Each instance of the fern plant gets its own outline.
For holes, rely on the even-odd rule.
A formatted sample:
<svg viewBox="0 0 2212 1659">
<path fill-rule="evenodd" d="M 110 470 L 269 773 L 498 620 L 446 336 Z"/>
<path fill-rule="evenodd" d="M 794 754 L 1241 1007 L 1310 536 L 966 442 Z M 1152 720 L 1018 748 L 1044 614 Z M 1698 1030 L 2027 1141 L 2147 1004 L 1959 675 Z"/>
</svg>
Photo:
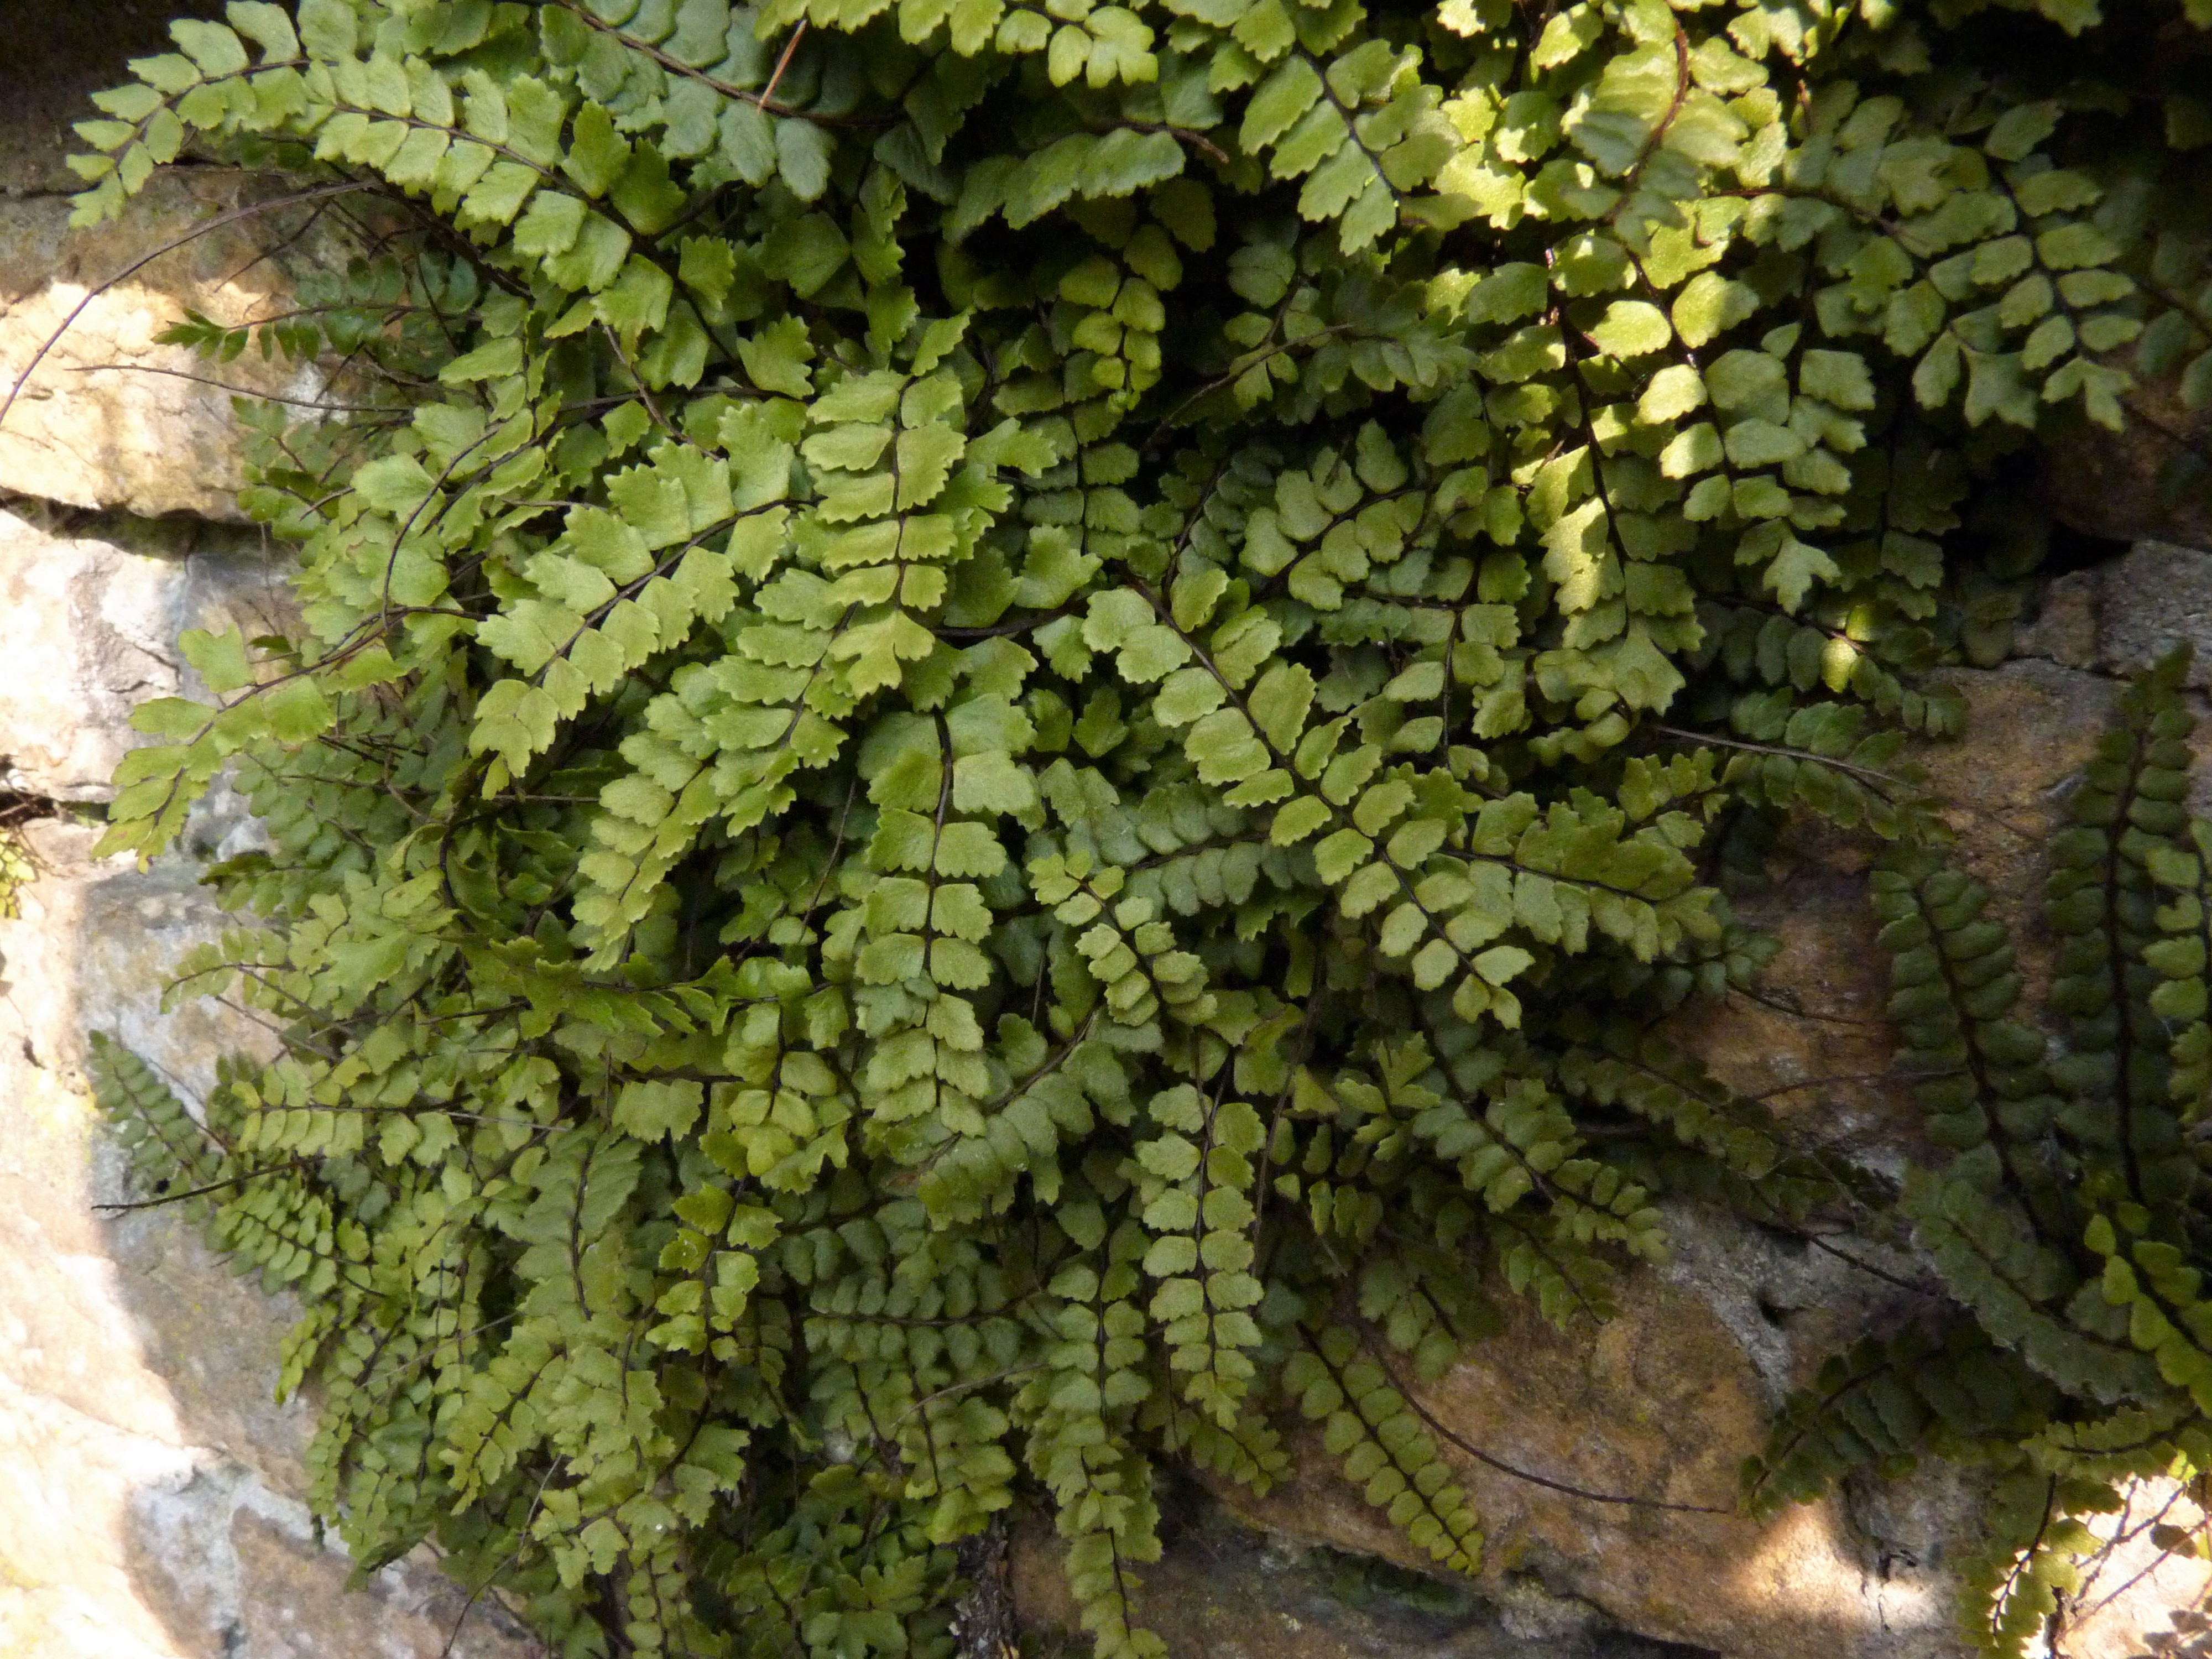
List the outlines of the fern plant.
<svg viewBox="0 0 2212 1659">
<path fill-rule="evenodd" d="M 957 1545 L 1026 1495 L 1049 1509 L 1101 1659 L 1158 1654 L 1132 1598 L 1159 1544 L 1152 1471 L 1171 1456 L 1258 1489 L 1281 1477 L 1297 1419 L 1441 1571 L 1476 1568 L 1480 1522 L 1412 1395 L 1522 1295 L 1558 1322 L 1605 1316 L 1623 1263 L 1664 1254 L 1664 1197 L 1725 1199 L 1782 1227 L 1881 1195 L 1711 1079 L 1650 1029 L 1686 998 L 1745 981 L 1771 951 L 1725 902 L 1784 815 L 1808 811 L 1917 850 L 1935 833 L 1902 744 L 1956 731 L 1961 703 L 1923 670 L 2001 653 L 2036 542 L 2003 507 L 2009 466 L 2056 410 L 2118 425 L 2136 369 L 2209 391 L 2193 181 L 2149 166 L 2203 125 L 2196 94 L 2154 84 L 2145 33 L 2197 52 L 2203 6 L 1762 3 L 997 0 L 236 0 L 99 100 L 79 218 L 113 214 L 157 167 L 204 155 L 308 181 L 316 212 L 353 218 L 363 255 L 256 329 L 191 321 L 175 337 L 315 361 L 348 392 L 339 411 L 260 411 L 248 510 L 299 548 L 295 636 L 186 635 L 211 701 L 148 703 L 102 846 L 151 856 L 228 767 L 270 836 L 209 876 L 240 926 L 183 963 L 174 994 L 238 996 L 286 1032 L 281 1059 L 233 1065 L 197 1114 L 112 1041 L 96 1047 L 100 1090 L 142 1155 L 242 1264 L 304 1297 L 282 1385 L 319 1390 L 313 1495 L 367 1569 L 430 1538 L 465 1580 L 510 1591 L 566 1654 L 945 1654 Z M 2018 1222 L 2037 1153 L 1921 1179 L 1905 1200 L 1989 1333 L 1929 1351 L 2048 1415 L 2081 1342 L 2128 1360 L 2117 1387 L 2172 1413 L 2189 1344 L 2172 1111 L 2143 1103 L 2110 1154 L 2109 1231 L 2036 1259 L 2017 1308 L 1958 1264 Z M 2182 1358 L 2143 1358 L 2117 1312 L 2074 1317 L 2065 1250 L 2138 1266 Z M 2131 877 L 2107 882 L 2131 999 L 2183 956 Z M 2021 1038 L 1983 1116 L 2088 1122 L 2105 1072 L 2047 1108 Z M 2202 1024 L 2168 1061 L 2122 1020 L 2130 1101 L 2212 1065 Z M 1941 881 L 1904 854 L 1892 906 Z M 1930 993 L 1899 1010 L 1948 1054 Z"/>
</svg>

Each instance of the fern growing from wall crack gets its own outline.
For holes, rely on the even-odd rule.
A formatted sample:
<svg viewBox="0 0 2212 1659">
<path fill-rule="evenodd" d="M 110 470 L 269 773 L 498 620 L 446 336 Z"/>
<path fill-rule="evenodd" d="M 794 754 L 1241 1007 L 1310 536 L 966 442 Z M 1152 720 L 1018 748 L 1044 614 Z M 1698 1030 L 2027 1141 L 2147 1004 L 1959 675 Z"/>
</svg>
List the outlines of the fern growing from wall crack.
<svg viewBox="0 0 2212 1659">
<path fill-rule="evenodd" d="M 307 1298 L 283 1381 L 321 1389 L 314 1498 L 368 1566 L 434 1537 L 464 1579 L 505 1587 L 568 1654 L 945 1654 L 956 1547 L 1028 1492 L 1050 1508 L 1101 1659 L 1158 1653 L 1132 1597 L 1159 1543 L 1152 1470 L 1170 1455 L 1264 1490 L 1301 1415 L 1376 1509 L 1446 1571 L 1476 1568 L 1481 1520 L 1401 1382 L 1436 1376 L 1515 1294 L 1562 1323 L 1610 1310 L 1624 1263 L 1662 1256 L 1668 1194 L 1728 1195 L 1788 1225 L 1854 1182 L 1649 1030 L 1686 998 L 1747 981 L 1770 947 L 1730 920 L 1721 878 L 1786 812 L 1809 811 L 1898 843 L 1882 900 L 1917 972 L 1899 1004 L 1957 1164 L 1911 1187 L 1905 1205 L 1978 1327 L 1838 1363 L 1968 1445 L 2058 1445 L 2054 1389 L 2163 1417 L 2121 1449 L 2021 1449 L 2062 1499 L 2193 1431 L 2194 1279 L 2164 1217 L 2194 1180 L 2182 1133 L 2212 1066 L 2201 994 L 2202 905 L 2172 814 L 2172 714 L 2154 687 L 2106 794 L 2161 853 L 2082 833 L 2063 850 L 2073 1069 L 2049 1073 L 2004 1015 L 2009 968 L 1925 848 L 1936 831 L 1902 744 L 1956 731 L 1961 704 L 1927 668 L 1999 653 L 2035 550 L 1988 508 L 2008 461 L 2059 406 L 2118 425 L 2136 369 L 2207 380 L 2198 243 L 2138 163 L 2146 136 L 2191 120 L 2190 94 L 2111 94 L 2147 18 L 2198 51 L 2199 7 L 1721 5 L 1009 1 L 238 0 L 100 100 L 79 215 L 96 221 L 188 150 L 319 181 L 360 213 L 363 258 L 261 329 L 179 331 L 212 352 L 286 351 L 374 393 L 336 419 L 263 415 L 247 508 L 300 549 L 297 637 L 186 636 L 212 700 L 146 705 L 103 846 L 150 856 L 228 766 L 270 834 L 210 877 L 243 925 L 182 965 L 179 994 L 228 988 L 284 1029 L 282 1059 L 231 1067 L 197 1115 L 112 1042 L 97 1049 L 102 1096 L 230 1253 Z M 1850 1462 L 1809 1404 L 1776 1482 L 1794 1492 Z M 2055 1135 L 2108 1185 L 2055 1191 L 2038 1158 Z M 2093 1189 L 2106 1231 L 2048 1243 Z M 1995 1591 L 2000 1644 L 2036 1592 Z"/>
</svg>

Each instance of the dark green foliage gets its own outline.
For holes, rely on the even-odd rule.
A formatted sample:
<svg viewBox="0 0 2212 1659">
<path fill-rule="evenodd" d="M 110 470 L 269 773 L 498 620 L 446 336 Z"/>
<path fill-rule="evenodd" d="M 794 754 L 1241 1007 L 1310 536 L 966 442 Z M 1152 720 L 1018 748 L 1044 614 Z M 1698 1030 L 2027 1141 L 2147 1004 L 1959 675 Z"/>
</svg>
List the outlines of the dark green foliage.
<svg viewBox="0 0 2212 1659">
<path fill-rule="evenodd" d="M 1786 812 L 1813 812 L 1904 848 L 1881 896 L 1902 951 L 1899 1013 L 1954 1167 L 1915 1178 L 1908 1209 L 1979 1328 L 1844 1361 L 1846 1443 L 1797 1413 L 1778 1491 L 1923 1442 L 1978 1449 L 2066 1401 L 2172 1401 L 2198 1379 L 2182 1132 L 2208 1087 L 2202 856 L 2180 836 L 2165 690 L 2100 766 L 2060 862 L 2065 1066 L 2008 1023 L 2010 961 L 1923 846 L 1935 829 L 1901 744 L 1957 730 L 1961 703 L 1923 670 L 2001 654 L 2036 548 L 2002 511 L 2008 464 L 2052 410 L 2121 421 L 2129 343 L 2203 380 L 2189 219 L 2138 162 L 2193 103 L 2119 94 L 2150 23 L 2197 50 L 2196 8 L 1813 5 L 1049 0 L 238 0 L 100 100 L 81 216 L 97 220 L 188 147 L 321 182 L 370 251 L 258 331 L 191 322 L 179 338 L 320 360 L 354 405 L 337 420 L 264 415 L 248 508 L 300 550 L 298 638 L 186 637 L 214 704 L 148 704 L 104 845 L 150 854 L 228 765 L 272 836 L 210 877 L 246 925 L 185 964 L 182 993 L 228 989 L 284 1028 L 284 1058 L 228 1072 L 201 1124 L 112 1045 L 102 1082 L 154 1179 L 180 1183 L 239 1259 L 307 1295 L 284 1382 L 320 1387 L 315 1500 L 371 1565 L 434 1535 L 465 1578 L 507 1586 L 567 1653 L 945 1654 L 955 1546 L 1025 1494 L 1054 1515 L 1082 1615 L 1106 1659 L 1157 1652 L 1129 1594 L 1158 1542 L 1152 1471 L 1169 1455 L 1264 1488 L 1301 1413 L 1375 1505 L 1446 1570 L 1476 1563 L 1479 1523 L 1414 1395 L 1520 1294 L 1559 1322 L 1608 1311 L 1622 1263 L 1662 1256 L 1664 1195 L 1724 1199 L 1778 1226 L 1876 1193 L 1673 1054 L 1653 1022 L 1765 959 L 1723 900 Z"/>
</svg>

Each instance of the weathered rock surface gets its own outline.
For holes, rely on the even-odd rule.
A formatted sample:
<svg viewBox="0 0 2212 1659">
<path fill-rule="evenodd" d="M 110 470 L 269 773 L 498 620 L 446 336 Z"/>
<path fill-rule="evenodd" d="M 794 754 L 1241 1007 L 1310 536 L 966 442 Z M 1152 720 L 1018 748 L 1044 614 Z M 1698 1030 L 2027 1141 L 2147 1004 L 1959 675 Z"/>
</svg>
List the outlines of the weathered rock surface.
<svg viewBox="0 0 2212 1659">
<path fill-rule="evenodd" d="M 1674 1031 L 1734 1090 L 1756 1098 L 1838 1153 L 1880 1164 L 1920 1147 L 1917 1111 L 1887 1069 L 1893 1038 L 1883 1011 L 1889 994 L 1887 959 L 1875 943 L 1876 926 L 1865 896 L 1874 845 L 1810 825 L 1790 836 L 1778 850 L 1769 889 L 1736 901 L 1743 919 L 1780 939 L 1782 950 L 1753 992 L 1733 994 L 1721 1011 L 1702 1008 L 1679 1021 Z M 2035 902 L 2042 877 L 2041 854 L 2063 817 L 2064 784 L 2087 759 L 2111 719 L 2118 683 L 2107 676 L 2028 658 L 1986 672 L 1959 671 L 1954 680 L 1968 703 L 1967 736 L 1961 743 L 1923 744 L 1915 756 L 1956 837 L 1955 856 L 1992 890 L 1994 915 L 2018 928 L 2031 948 L 2042 938 Z M 2038 951 L 2029 949 L 2030 1000 L 2039 993 Z"/>
<path fill-rule="evenodd" d="M 1839 1499 L 1757 1522 L 1734 1513 L 1737 1466 L 1762 1445 L 1769 1413 L 1796 1365 L 1790 1312 L 1868 1298 L 1840 1261 L 1763 1241 L 1688 1212 L 1675 1218 L 1685 1248 L 1673 1271 L 1640 1274 L 1623 1288 L 1621 1316 L 1595 1331 L 1564 1334 L 1516 1305 L 1506 1330 L 1433 1385 L 1410 1389 L 1448 1443 L 1443 1448 L 1486 1523 L 1485 1586 L 1502 1594 L 1518 1580 L 1589 1607 L 1615 1628 L 1747 1659 L 1930 1659 L 1955 1651 L 1952 1607 L 1940 1554 L 1960 1498 L 1941 1476 L 1921 1482 L 1872 1530 Z M 1415 1565 L 1419 1560 L 1315 1443 L 1299 1479 L 1261 1503 L 1231 1502 L 1270 1529 Z"/>
<path fill-rule="evenodd" d="M 282 264 L 266 253 L 275 238 L 252 218 L 223 219 L 272 192 L 252 180 L 211 170 L 210 174 L 157 178 L 120 222 L 82 235 L 65 235 L 69 204 L 58 196 L 0 199 L 0 402 L 22 380 L 0 428 L 0 488 L 82 507 L 235 520 L 242 441 L 231 403 L 235 392 L 267 394 L 311 404 L 321 396 L 321 379 L 312 371 L 252 353 L 214 367 L 184 346 L 159 343 L 159 335 L 194 312 L 233 327 L 281 311 L 290 286 Z M 151 250 L 175 242 L 175 249 L 123 276 Z"/>
<path fill-rule="evenodd" d="M 175 645 L 182 629 L 244 624 L 250 635 L 274 631 L 287 608 L 283 577 L 254 533 L 184 520 L 157 522 L 115 518 L 71 526 L 70 514 L 21 503 L 0 509 L 0 657 L 10 684 L 0 705 L 0 787 L 54 800 L 89 801 L 105 799 L 116 763 L 138 738 L 128 728 L 131 710 L 142 700 L 191 691 L 197 684 Z"/>
<path fill-rule="evenodd" d="M 2058 577 L 2051 582 L 2035 623 L 2022 632 L 2019 653 L 2110 677 L 2138 673 L 2184 642 L 2196 647 L 2187 683 L 2199 690 L 2212 689 L 2212 553 L 2191 546 L 2149 540 L 2138 542 L 2117 559 Z"/>
<path fill-rule="evenodd" d="M 1219 1509 L 1181 1492 L 1170 1496 L 1170 1510 L 1178 1517 L 1162 1562 L 1144 1571 L 1140 1596 L 1146 1618 L 1174 1655 L 1239 1659 L 1705 1659 L 1703 1651 L 1628 1632 L 1589 1603 L 1554 1594 L 1526 1573 L 1506 1576 L 1477 1593 L 1340 1548 L 1303 1542 L 1296 1532 L 1263 1532 L 1239 1524 Z M 1059 1541 L 1040 1523 L 1015 1532 L 1010 1565 L 1012 1593 L 1024 1617 L 1027 1653 L 1052 1653 L 1054 1634 L 1073 1628 L 1076 1613 L 1058 1571 Z"/>
<path fill-rule="evenodd" d="M 234 325 L 280 309 L 301 252 L 282 246 L 311 209 L 221 219 L 281 193 L 279 188 L 223 168 L 191 168 L 160 174 L 119 223 L 69 234 L 67 196 L 82 185 L 63 163 L 78 144 L 70 125 L 93 114 L 90 94 L 121 79 L 129 57 L 166 50 L 168 18 L 220 8 L 154 0 L 102 0 L 98 5 L 55 5 L 46 0 L 0 0 L 0 40 L 5 40 L 8 105 L 0 122 L 0 403 L 51 340 L 52 343 L 0 422 L 0 489 L 82 507 L 235 520 L 240 442 L 228 386 L 313 401 L 321 394 L 317 378 L 250 354 L 216 370 L 183 347 L 156 344 L 155 337 L 192 311 Z"/>
<path fill-rule="evenodd" d="M 143 871 L 88 856 L 95 827 L 60 818 L 34 822 L 24 834 L 39 876 L 15 896 L 17 916 L 0 922 L 0 1651 L 13 1658 L 278 1659 L 430 1659 L 460 1627 L 453 1654 L 513 1659 L 534 1650 L 496 1605 L 467 1601 L 423 1557 L 397 1564 L 349 1595 L 345 1557 L 319 1541 L 301 1499 L 310 1409 L 270 1398 L 287 1310 L 229 1274 L 168 1209 L 100 1211 L 127 1201 L 118 1158 L 105 1140 L 82 1075 L 84 1032 L 113 1030 L 192 1093 L 206 1088 L 221 1052 L 264 1046 L 257 1028 L 210 1003 L 158 1014 L 162 973 L 182 950 L 210 936 L 222 920 L 182 857 Z M 125 616 L 50 602 L 37 612 L 62 640 L 119 623 L 125 633 L 150 634 L 173 622 L 177 592 L 191 592 L 190 559 L 176 560 L 171 580 L 118 585 L 146 608 Z M 11 680 L 0 685 L 0 725 L 21 720 Z M 217 815 L 202 828 L 208 842 L 240 830 Z"/>
</svg>

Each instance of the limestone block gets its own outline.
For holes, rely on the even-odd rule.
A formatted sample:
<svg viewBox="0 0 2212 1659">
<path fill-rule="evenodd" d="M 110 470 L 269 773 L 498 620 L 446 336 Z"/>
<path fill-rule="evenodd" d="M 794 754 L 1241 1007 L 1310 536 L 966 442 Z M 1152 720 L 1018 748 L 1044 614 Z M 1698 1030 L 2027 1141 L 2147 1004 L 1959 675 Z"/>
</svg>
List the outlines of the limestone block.
<svg viewBox="0 0 2212 1659">
<path fill-rule="evenodd" d="M 177 15 L 221 15 L 220 0 L 106 0 L 86 5 L 0 0 L 9 98 L 0 120 L 0 399 L 76 307 L 88 301 L 0 422 L 0 489 L 81 507 L 233 518 L 239 477 L 238 434 L 225 385 L 313 400 L 318 383 L 288 366 L 263 364 L 256 353 L 218 368 L 154 337 L 191 310 L 236 325 L 285 305 L 294 271 L 323 255 L 285 245 L 314 210 L 254 212 L 223 224 L 221 216 L 283 192 L 227 168 L 198 167 L 159 174 L 119 222 L 70 234 L 68 197 L 82 184 L 64 164 L 78 143 L 70 125 L 95 113 L 90 94 L 127 78 L 130 58 L 169 49 L 166 27 Z M 172 240 L 179 244 L 95 298 L 91 293 Z"/>
<path fill-rule="evenodd" d="M 2188 683 L 2200 690 L 2212 688 L 2212 551 L 2164 542 L 2143 540 L 2118 559 L 2061 576 L 2051 583 L 2036 622 L 2022 632 L 2021 653 L 2106 675 L 2129 675 L 2140 672 L 2185 641 L 2196 646 Z"/>
<path fill-rule="evenodd" d="M 138 738 L 127 726 L 131 708 L 148 697 L 191 693 L 197 684 L 175 647 L 181 629 L 244 625 L 251 635 L 277 626 L 286 603 L 279 567 L 264 552 L 258 535 L 186 523 L 157 524 L 113 519 L 72 529 L 27 506 L 21 512 L 0 508 L 0 786 L 49 800 L 105 800 L 114 766 Z"/>
<path fill-rule="evenodd" d="M 312 368 L 250 354 L 215 365 L 185 346 L 159 343 L 159 336 L 193 311 L 230 326 L 265 318 L 284 308 L 292 284 L 283 264 L 266 252 L 311 210 L 225 219 L 279 192 L 233 173 L 158 177 L 118 223 L 80 234 L 67 233 L 68 202 L 55 197 L 0 202 L 0 401 L 23 379 L 0 427 L 0 489 L 86 507 L 236 520 L 242 447 L 232 401 L 235 394 L 271 395 L 310 408 L 322 397 L 322 380 Z M 176 248 L 123 276 L 149 253 L 173 242 Z"/>
<path fill-rule="evenodd" d="M 1517 1300 L 1503 1301 L 1508 1324 L 1432 1385 L 1401 1376 L 1482 1520 L 1486 1536 L 1481 1589 L 1499 1596 L 1526 1583 L 1593 1609 L 1614 1628 L 1735 1659 L 1947 1659 L 1959 1652 L 1940 1543 L 1964 1517 L 1957 1483 L 1939 1473 L 1922 1480 L 1874 1527 L 1842 1496 L 1759 1520 L 1735 1511 L 1737 1466 L 1763 1444 L 1771 1411 L 1798 1358 L 1788 1316 L 1794 1308 L 1867 1304 L 1844 1264 L 1686 1211 L 1670 1218 L 1684 1248 L 1672 1272 L 1636 1271 L 1621 1287 L 1620 1316 L 1595 1328 L 1562 1334 Z M 1296 1480 L 1261 1501 L 1223 1489 L 1231 1507 L 1272 1531 L 1420 1567 L 1422 1559 L 1308 1434 Z"/>
</svg>

